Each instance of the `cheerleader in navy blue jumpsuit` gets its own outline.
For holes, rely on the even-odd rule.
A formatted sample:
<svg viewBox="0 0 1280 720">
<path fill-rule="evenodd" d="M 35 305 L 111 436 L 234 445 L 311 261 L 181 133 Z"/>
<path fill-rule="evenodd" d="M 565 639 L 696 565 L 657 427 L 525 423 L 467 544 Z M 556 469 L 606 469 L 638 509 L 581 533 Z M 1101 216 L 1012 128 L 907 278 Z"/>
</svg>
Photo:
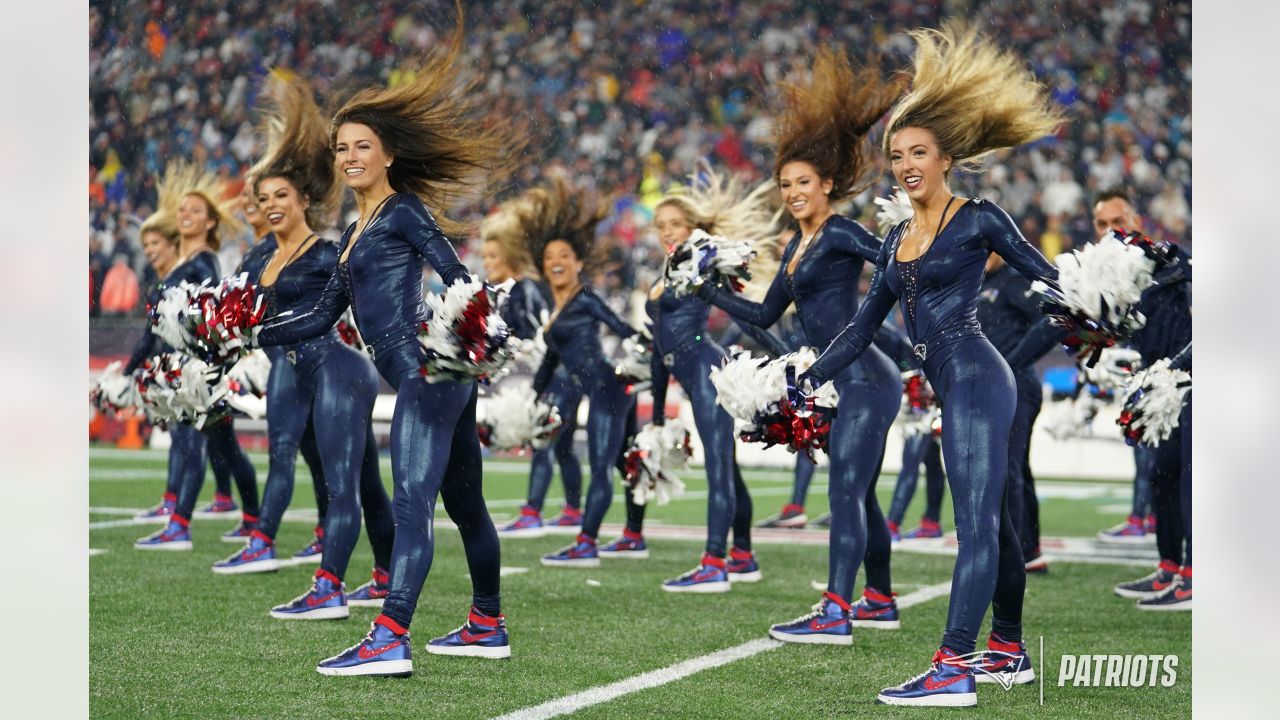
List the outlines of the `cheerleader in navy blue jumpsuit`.
<svg viewBox="0 0 1280 720">
<path fill-rule="evenodd" d="M 558 463 L 565 490 L 565 505 L 560 516 L 545 523 L 550 526 L 572 527 L 581 525 L 581 468 L 573 446 L 577 410 L 582 396 L 563 369 L 558 369 L 548 387 L 547 395 L 554 398 L 563 423 L 559 436 L 550 448 L 533 450 L 527 499 L 516 520 L 498 530 L 502 537 L 541 537 L 546 533 L 541 512 L 553 475 L 553 459 Z M 481 233 L 483 238 L 482 258 L 487 281 L 496 286 L 511 278 L 515 281 L 502 312 L 513 337 L 523 340 L 533 339 L 547 310 L 547 303 L 537 282 L 527 275 L 533 264 L 522 237 L 510 232 L 509 213 L 500 210 L 482 223 Z"/>
<path fill-rule="evenodd" d="M 500 605 L 500 543 L 483 499 L 481 453 L 475 425 L 476 382 L 423 376 L 425 353 L 417 334 L 424 319 L 422 268 L 425 259 L 447 287 L 471 278 L 422 197 L 445 204 L 477 180 L 477 171 L 503 172 L 515 142 L 506 126 L 481 125 L 479 99 L 458 86 L 455 64 L 464 33 L 459 25 L 447 54 L 433 56 L 410 82 L 393 90 L 368 89 L 355 96 L 335 114 L 332 137 L 337 170 L 354 191 L 361 218 L 344 232 L 335 273 L 311 311 L 264 323 L 258 338 L 264 346 L 299 343 L 325 335 L 349 305 L 379 373 L 398 392 L 391 431 L 395 535 L 389 570 L 389 590 L 379 614 L 363 641 L 316 666 L 325 675 L 407 675 L 413 670 L 408 629 L 433 560 L 435 502 L 438 494 L 462 538 L 472 584 L 472 608 L 464 625 L 427 643 L 428 653 L 503 658 L 511 653 Z"/>
<path fill-rule="evenodd" d="M 1034 140 L 1054 131 L 1062 119 L 1022 65 L 961 26 L 949 26 L 942 31 L 919 31 L 912 34 L 917 43 L 915 90 L 902 100 L 890 119 L 883 143 L 896 181 L 910 196 L 915 216 L 890 231 L 876 260 L 876 272 L 864 303 L 852 320 L 799 382 L 803 390 L 835 378 L 870 347 L 875 332 L 898 299 L 908 335 L 941 402 L 943 414 L 943 456 L 952 493 L 959 547 L 953 578 L 946 631 L 929 670 L 899 686 L 882 690 L 877 699 L 888 704 L 961 706 L 977 704 L 973 666 L 980 663 L 991 673 L 1007 673 L 1013 682 L 1028 682 L 1035 677 L 1021 640 L 1021 624 L 1002 624 L 1001 617 L 1020 620 L 1021 591 L 1016 582 L 1005 582 L 1017 612 L 1002 607 L 997 596 L 988 653 L 971 658 L 982 619 L 996 591 L 998 575 L 1025 578 L 1019 552 L 1000 554 L 1001 509 L 1016 400 L 1011 370 L 977 325 L 976 306 L 986 259 L 997 251 L 1015 270 L 1031 278 L 1056 283 L 1057 271 L 1020 233 L 1006 213 L 988 201 L 956 199 L 947 185 L 952 164 L 977 159 L 996 149 Z M 942 79 L 957 66 L 979 79 L 956 88 Z"/>
<path fill-rule="evenodd" d="M 185 550 L 191 549 L 189 525 L 205 477 L 204 466 L 207 457 L 214 466 L 221 464 L 235 479 L 243 504 L 243 519 L 238 527 L 224 534 L 224 539 L 237 540 L 246 537 L 256 524 L 258 512 L 258 493 L 254 468 L 240 447 L 230 417 L 198 429 L 183 423 L 172 423 L 171 435 L 183 459 L 174 511 L 166 528 L 135 543 L 135 548 Z M 167 287 L 185 281 L 198 285 L 205 282 L 218 283 L 221 277 L 216 253 L 219 224 L 230 223 L 230 217 L 209 198 L 213 188 L 193 187 L 179 202 L 176 214 L 182 257 L 162 282 L 156 297 Z M 135 348 L 125 369 L 126 374 L 132 372 L 148 358 L 167 349 L 147 327 Z"/>
</svg>

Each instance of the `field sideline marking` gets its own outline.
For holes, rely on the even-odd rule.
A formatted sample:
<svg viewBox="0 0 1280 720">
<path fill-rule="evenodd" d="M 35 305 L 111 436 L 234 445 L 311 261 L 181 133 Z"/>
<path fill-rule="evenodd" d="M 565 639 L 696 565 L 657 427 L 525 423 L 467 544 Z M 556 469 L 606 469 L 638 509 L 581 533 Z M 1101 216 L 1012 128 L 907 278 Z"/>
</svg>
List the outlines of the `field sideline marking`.
<svg viewBox="0 0 1280 720">
<path fill-rule="evenodd" d="M 500 716 L 494 720 L 544 720 L 567 714 L 639 691 L 667 684 L 708 669 L 718 667 L 780 647 L 785 643 L 768 638 L 761 638 L 662 668 L 543 703 Z M 896 599 L 901 609 L 950 594 L 951 582 L 928 586 Z"/>
</svg>

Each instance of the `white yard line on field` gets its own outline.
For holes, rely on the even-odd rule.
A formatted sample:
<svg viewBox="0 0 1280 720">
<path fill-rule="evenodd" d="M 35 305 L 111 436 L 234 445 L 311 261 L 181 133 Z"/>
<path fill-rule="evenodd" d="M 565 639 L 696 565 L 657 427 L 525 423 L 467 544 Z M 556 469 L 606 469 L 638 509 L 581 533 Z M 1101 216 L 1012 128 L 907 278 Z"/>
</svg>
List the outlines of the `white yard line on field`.
<svg viewBox="0 0 1280 720">
<path fill-rule="evenodd" d="M 639 691 L 671 683 L 702 671 L 729 664 L 779 647 L 785 644 L 772 639 L 761 638 L 659 669 L 614 682 L 503 715 L 495 720 L 543 720 L 571 713 Z M 898 598 L 899 607 L 908 607 L 950 594 L 950 582 L 926 587 Z"/>
</svg>

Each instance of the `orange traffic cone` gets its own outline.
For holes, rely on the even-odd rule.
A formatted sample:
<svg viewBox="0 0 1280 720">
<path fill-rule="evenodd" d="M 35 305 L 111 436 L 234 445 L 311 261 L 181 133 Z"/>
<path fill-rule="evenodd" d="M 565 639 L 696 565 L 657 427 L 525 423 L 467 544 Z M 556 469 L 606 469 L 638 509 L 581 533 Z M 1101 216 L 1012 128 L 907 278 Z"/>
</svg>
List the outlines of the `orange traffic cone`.
<svg viewBox="0 0 1280 720">
<path fill-rule="evenodd" d="M 122 449 L 142 449 L 144 446 L 140 430 L 141 419 L 136 412 L 130 411 L 128 415 L 124 418 L 124 431 L 117 441 L 116 446 Z"/>
<path fill-rule="evenodd" d="M 95 441 L 100 440 L 107 421 L 102 413 L 95 409 L 91 420 L 89 424 L 89 441 Z"/>
</svg>

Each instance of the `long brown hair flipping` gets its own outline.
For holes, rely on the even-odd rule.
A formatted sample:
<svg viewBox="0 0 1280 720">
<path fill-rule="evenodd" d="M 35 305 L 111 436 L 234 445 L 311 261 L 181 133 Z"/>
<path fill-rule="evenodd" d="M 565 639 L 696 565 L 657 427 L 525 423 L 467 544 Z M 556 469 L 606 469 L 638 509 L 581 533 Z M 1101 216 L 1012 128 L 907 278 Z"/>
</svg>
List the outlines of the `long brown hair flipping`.
<svg viewBox="0 0 1280 720">
<path fill-rule="evenodd" d="M 597 225 L 609 215 L 609 206 L 596 196 L 574 186 L 557 174 L 546 184 L 533 188 L 504 205 L 517 221 L 530 256 L 534 264 L 540 264 L 547 244 L 555 240 L 562 240 L 570 245 L 578 259 L 590 268 L 600 260 L 594 254 Z"/>
<path fill-rule="evenodd" d="M 445 53 L 434 53 L 413 70 L 412 80 L 395 87 L 364 88 L 348 100 L 333 117 L 329 144 L 334 145 L 338 128 L 347 123 L 365 124 L 377 135 L 392 163 L 388 170 L 388 180 L 393 190 L 415 194 L 431 209 L 444 232 L 454 235 L 465 230 L 464 226 L 446 216 L 452 205 L 505 179 L 512 172 L 524 141 L 508 120 L 487 117 L 488 106 L 480 89 L 480 77 L 461 78 L 457 64 L 464 37 L 464 12 L 460 0 L 455 0 L 457 19 L 451 43 Z"/>
<path fill-rule="evenodd" d="M 261 182 L 268 178 L 282 178 L 288 181 L 309 204 L 304 213 L 308 226 L 314 230 L 324 229 L 338 207 L 341 195 L 329 142 L 329 126 L 315 102 L 309 86 L 300 78 L 287 76 L 277 69 L 267 95 L 274 106 L 264 110 L 261 131 L 266 139 L 266 149 L 262 157 L 250 170 L 255 196 Z"/>
<path fill-rule="evenodd" d="M 882 79 L 878 61 L 872 57 L 864 66 L 854 69 L 844 52 L 824 45 L 816 52 L 807 81 L 785 86 L 785 107 L 777 121 L 775 133 L 777 152 L 774 168 L 774 179 L 779 178 L 783 165 L 795 161 L 804 161 L 814 166 L 820 176 L 834 181 L 829 200 L 834 202 L 858 193 L 871 183 L 878 173 L 880 158 L 870 152 L 865 137 L 905 90 L 905 78 L 897 77 L 888 81 Z"/>
<path fill-rule="evenodd" d="M 994 151 L 1027 143 L 1054 133 L 1063 121 L 1063 115 L 1053 104 L 1044 87 L 1018 57 L 1002 49 L 979 34 L 976 29 L 958 21 L 947 21 L 940 30 L 922 29 L 910 33 L 916 43 L 912 88 L 894 110 L 883 138 L 883 150 L 887 156 L 892 135 L 902 128 L 920 127 L 933 133 L 943 156 L 951 156 L 954 165 L 972 170 L 979 167 L 981 158 Z"/>
</svg>

